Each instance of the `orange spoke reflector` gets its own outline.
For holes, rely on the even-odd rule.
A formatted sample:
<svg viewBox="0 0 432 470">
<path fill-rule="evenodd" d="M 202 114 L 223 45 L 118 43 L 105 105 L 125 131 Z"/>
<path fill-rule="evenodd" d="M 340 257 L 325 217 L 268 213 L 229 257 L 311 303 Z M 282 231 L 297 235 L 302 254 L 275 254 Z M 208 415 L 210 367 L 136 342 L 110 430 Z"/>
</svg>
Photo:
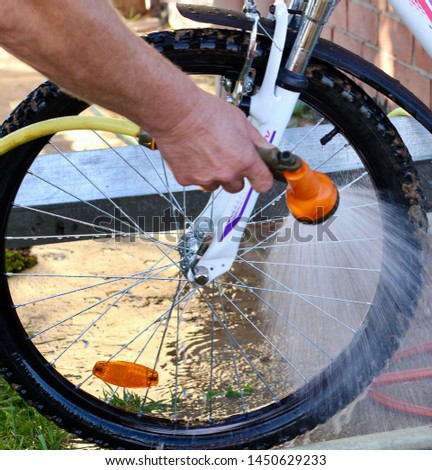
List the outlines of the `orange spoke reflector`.
<svg viewBox="0 0 432 470">
<path fill-rule="evenodd" d="M 111 361 L 109 362 L 101 361 L 96 363 L 93 369 L 93 373 L 95 376 L 112 385 L 128 388 L 146 388 L 158 385 L 158 372 L 148 367 L 139 364 L 122 361 Z"/>
</svg>

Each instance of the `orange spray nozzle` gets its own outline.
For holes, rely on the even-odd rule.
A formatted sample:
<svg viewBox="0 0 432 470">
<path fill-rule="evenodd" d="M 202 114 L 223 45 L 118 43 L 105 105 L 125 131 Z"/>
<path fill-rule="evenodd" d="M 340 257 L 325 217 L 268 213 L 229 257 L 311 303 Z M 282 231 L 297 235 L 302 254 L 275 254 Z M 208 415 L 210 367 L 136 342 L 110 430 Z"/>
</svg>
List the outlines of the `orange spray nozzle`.
<svg viewBox="0 0 432 470">
<path fill-rule="evenodd" d="M 288 186 L 286 196 L 287 205 L 294 217 L 303 223 L 316 224 L 323 222 L 336 212 L 339 202 L 339 195 L 336 186 L 328 176 L 322 173 L 311 170 L 307 163 L 296 155 L 288 151 L 282 151 L 275 147 L 270 148 L 257 148 L 257 150 L 263 160 L 272 172 L 276 180 L 288 182 Z"/>
<path fill-rule="evenodd" d="M 336 211 L 339 201 L 339 195 L 336 187 L 332 180 L 325 174 L 312 170 L 306 162 L 302 161 L 300 168 L 295 171 L 282 171 L 288 185 L 286 196 L 286 201 L 289 209 L 296 219 L 303 223 L 316 224 L 321 223 L 328 219 Z"/>
</svg>

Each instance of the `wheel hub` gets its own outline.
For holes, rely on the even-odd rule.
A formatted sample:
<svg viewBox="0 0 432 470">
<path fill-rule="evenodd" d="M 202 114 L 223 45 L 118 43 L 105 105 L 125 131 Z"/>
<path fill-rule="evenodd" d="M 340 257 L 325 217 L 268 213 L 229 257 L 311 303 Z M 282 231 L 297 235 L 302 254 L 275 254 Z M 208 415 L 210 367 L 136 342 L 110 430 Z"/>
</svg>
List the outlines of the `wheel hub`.
<svg viewBox="0 0 432 470">
<path fill-rule="evenodd" d="M 191 271 L 194 273 L 194 281 L 198 284 L 202 286 L 206 285 L 209 280 L 209 273 L 207 268 L 203 266 L 196 266 L 200 259 L 202 258 L 212 242 L 214 238 L 214 232 L 212 231 L 195 230 L 191 227 L 181 238 L 178 246 L 178 250 L 181 256 L 180 267 L 182 271 L 187 277 Z M 206 227 L 210 229 L 212 227 Z"/>
</svg>

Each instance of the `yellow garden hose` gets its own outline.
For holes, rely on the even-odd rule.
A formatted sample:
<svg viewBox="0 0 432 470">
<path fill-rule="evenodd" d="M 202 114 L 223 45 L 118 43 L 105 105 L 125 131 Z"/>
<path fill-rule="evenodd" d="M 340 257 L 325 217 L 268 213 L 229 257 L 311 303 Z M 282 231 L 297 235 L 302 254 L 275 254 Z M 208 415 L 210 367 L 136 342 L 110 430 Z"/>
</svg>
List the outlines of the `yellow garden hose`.
<svg viewBox="0 0 432 470">
<path fill-rule="evenodd" d="M 411 116 L 407 111 L 402 108 L 398 107 L 386 115 L 390 118 L 404 116 L 411 117 Z"/>
<path fill-rule="evenodd" d="M 289 170 L 284 172 L 284 176 L 289 184 L 287 188 L 287 204 L 289 209 L 298 220 L 309 223 L 321 223 L 333 214 L 338 206 L 339 198 L 336 187 L 329 177 L 320 173 L 312 171 L 306 163 L 299 159 L 302 164 L 296 171 Z M 33 124 L 13 132 L 0 140 L 0 155 L 28 142 L 45 136 L 49 136 L 63 131 L 82 130 L 90 130 L 105 131 L 126 136 L 139 138 L 139 143 L 153 150 L 157 148 L 156 142 L 138 126 L 130 121 L 123 119 L 119 119 L 97 116 L 70 116 L 52 119 Z"/>
<path fill-rule="evenodd" d="M 77 130 L 93 130 L 104 131 L 131 136 L 132 137 L 138 137 L 140 133 L 140 127 L 128 120 L 103 117 L 85 116 L 72 116 L 68 117 L 64 117 L 47 120 L 24 127 L 0 139 L 0 156 L 15 148 L 32 140 L 64 131 Z"/>
<path fill-rule="evenodd" d="M 93 105 L 89 107 L 89 112 L 91 112 L 93 116 L 106 117 L 110 117 L 110 115 L 106 114 L 105 110 L 98 107 L 94 105 Z M 137 145 L 137 141 L 136 138 L 132 137 L 122 134 L 116 134 L 117 137 L 122 140 L 125 144 L 130 145 Z"/>
<path fill-rule="evenodd" d="M 137 138 L 141 132 L 140 127 L 128 120 L 96 116 L 69 116 L 57 118 L 47 120 L 24 127 L 0 139 L 0 155 L 1 155 L 29 141 L 42 137 L 54 134 L 58 132 L 76 130 L 94 130 L 105 131 Z M 410 115 L 403 110 L 398 108 L 387 115 L 390 117 Z"/>
</svg>

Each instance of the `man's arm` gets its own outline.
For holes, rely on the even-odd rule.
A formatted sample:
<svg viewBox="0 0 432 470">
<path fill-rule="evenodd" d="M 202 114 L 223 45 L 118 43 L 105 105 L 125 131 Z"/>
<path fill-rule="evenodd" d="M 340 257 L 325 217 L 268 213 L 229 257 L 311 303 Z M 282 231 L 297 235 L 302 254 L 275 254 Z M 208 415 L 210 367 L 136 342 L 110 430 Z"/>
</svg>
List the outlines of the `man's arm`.
<svg viewBox="0 0 432 470">
<path fill-rule="evenodd" d="M 128 29 L 117 13 L 106 0 L 0 0 L 0 44 L 10 52 L 42 73 L 56 83 L 83 99 L 103 106 L 127 117 L 152 134 L 179 182 L 186 185 L 196 184 L 213 191 L 220 183 L 229 191 L 239 191 L 243 185 L 243 177 L 247 177 L 258 192 L 269 190 L 274 179 L 257 154 L 254 146 L 269 146 L 238 109 L 199 89 L 190 78 L 162 57 L 159 53 Z"/>
</svg>

